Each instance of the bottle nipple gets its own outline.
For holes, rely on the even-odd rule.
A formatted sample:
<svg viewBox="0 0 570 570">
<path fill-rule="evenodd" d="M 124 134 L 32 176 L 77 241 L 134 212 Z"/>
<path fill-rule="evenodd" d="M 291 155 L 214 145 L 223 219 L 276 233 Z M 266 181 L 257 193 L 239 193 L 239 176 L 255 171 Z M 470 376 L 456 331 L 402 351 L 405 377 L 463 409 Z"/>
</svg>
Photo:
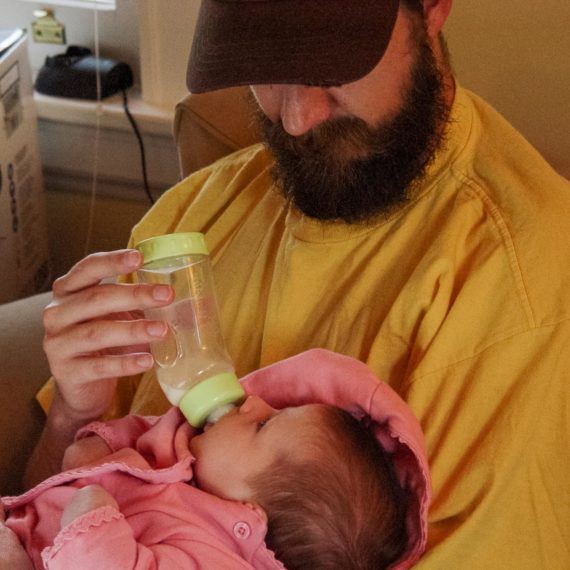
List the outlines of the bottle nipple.
<svg viewBox="0 0 570 570">
<path fill-rule="evenodd" d="M 206 423 L 213 424 L 217 423 L 220 419 L 237 406 L 233 403 L 229 403 L 218 407 L 209 414 L 206 419 Z"/>
</svg>

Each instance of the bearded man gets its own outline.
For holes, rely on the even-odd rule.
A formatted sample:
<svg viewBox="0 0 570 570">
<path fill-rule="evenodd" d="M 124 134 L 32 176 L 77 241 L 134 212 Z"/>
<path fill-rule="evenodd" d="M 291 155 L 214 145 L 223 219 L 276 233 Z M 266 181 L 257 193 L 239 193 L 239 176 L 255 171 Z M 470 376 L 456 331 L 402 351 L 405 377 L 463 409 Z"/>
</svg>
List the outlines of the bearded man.
<svg viewBox="0 0 570 570">
<path fill-rule="evenodd" d="M 189 177 L 165 195 L 133 231 L 131 245 L 151 236 L 176 231 L 204 231 L 210 248 L 226 342 L 239 376 L 312 347 L 322 347 L 361 359 L 405 398 L 420 420 L 425 433 L 433 480 L 428 549 L 418 567 L 486 569 L 500 567 L 523 569 L 570 568 L 570 502 L 568 436 L 570 340 L 570 186 L 492 107 L 456 83 L 441 33 L 453 0 L 203 0 L 188 70 L 189 90 L 199 92 L 249 84 L 265 142 L 238 152 Z M 45 312 L 46 348 L 56 387 L 43 435 L 29 466 L 29 482 L 59 469 L 62 452 L 79 426 L 104 414 L 161 413 L 167 405 L 154 377 L 148 343 L 167 334 L 163 324 L 141 319 L 135 311 L 172 303 L 172 291 L 159 286 L 99 283 L 106 278 L 129 273 L 141 266 L 140 254 L 130 250 L 87 257 L 54 285 L 54 301 Z"/>
</svg>

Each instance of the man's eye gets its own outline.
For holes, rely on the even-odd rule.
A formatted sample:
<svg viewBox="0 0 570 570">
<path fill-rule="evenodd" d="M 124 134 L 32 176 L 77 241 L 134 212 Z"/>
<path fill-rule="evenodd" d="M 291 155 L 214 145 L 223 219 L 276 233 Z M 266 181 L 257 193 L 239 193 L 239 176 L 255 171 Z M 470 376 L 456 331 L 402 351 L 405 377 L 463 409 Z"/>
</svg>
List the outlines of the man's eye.
<svg viewBox="0 0 570 570">
<path fill-rule="evenodd" d="M 267 421 L 268 420 L 262 420 L 257 423 L 256 430 L 259 431 L 266 425 Z"/>
</svg>

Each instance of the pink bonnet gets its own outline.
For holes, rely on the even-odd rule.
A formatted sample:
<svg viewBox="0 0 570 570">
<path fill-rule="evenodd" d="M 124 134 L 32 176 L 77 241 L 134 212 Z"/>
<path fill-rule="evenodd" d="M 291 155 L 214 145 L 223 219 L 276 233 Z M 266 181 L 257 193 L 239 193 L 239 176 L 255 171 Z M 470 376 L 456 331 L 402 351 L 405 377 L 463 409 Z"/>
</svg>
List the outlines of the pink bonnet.
<svg viewBox="0 0 570 570">
<path fill-rule="evenodd" d="M 403 555 L 391 568 L 401 570 L 411 567 L 418 560 L 425 548 L 427 537 L 427 514 L 431 496 L 429 469 L 425 451 L 423 434 L 418 421 L 406 403 L 386 384 L 378 380 L 369 367 L 358 360 L 323 349 L 312 349 L 251 373 L 243 378 L 242 382 L 247 393 L 258 395 L 275 408 L 281 408 L 312 403 L 322 403 L 334 405 L 349 412 L 358 419 L 368 416 L 371 420 L 372 429 L 383 448 L 390 453 L 401 485 L 409 493 L 410 505 L 407 517 L 408 547 Z"/>
</svg>

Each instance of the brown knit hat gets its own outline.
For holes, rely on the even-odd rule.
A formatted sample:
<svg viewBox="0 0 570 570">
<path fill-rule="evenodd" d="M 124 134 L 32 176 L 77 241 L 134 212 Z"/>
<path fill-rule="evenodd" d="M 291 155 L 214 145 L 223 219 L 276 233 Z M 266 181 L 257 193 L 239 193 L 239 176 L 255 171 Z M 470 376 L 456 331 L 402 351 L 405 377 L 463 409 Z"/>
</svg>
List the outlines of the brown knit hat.
<svg viewBox="0 0 570 570">
<path fill-rule="evenodd" d="M 187 83 L 191 92 L 198 93 L 238 85 L 280 83 L 332 86 L 355 81 L 370 72 L 381 59 L 389 42 L 396 19 L 399 0 L 202 0 L 188 67 Z"/>
</svg>

